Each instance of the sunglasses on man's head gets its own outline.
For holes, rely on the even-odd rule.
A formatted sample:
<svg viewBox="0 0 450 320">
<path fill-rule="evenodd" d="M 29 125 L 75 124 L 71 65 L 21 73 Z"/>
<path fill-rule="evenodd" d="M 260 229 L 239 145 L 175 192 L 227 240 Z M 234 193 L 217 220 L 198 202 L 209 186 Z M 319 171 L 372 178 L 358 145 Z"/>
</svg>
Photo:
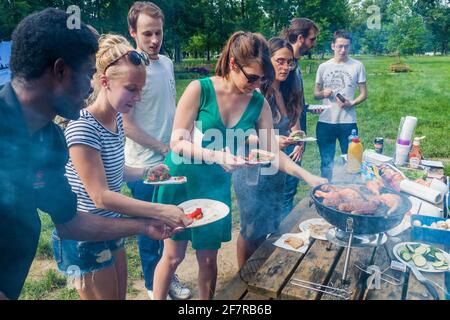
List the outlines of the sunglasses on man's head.
<svg viewBox="0 0 450 320">
<path fill-rule="evenodd" d="M 247 79 L 248 83 L 252 84 L 253 83 L 257 82 L 259 80 L 264 80 L 264 76 L 254 75 L 250 75 L 245 72 L 243 68 L 239 63 L 235 62 L 236 64 L 243 73 L 244 75 Z"/>
<path fill-rule="evenodd" d="M 120 56 L 109 64 L 107 66 L 104 71 L 104 74 L 106 74 L 107 69 L 111 66 L 118 62 L 121 59 L 126 56 L 128 56 L 128 60 L 133 64 L 137 66 L 138 66 L 142 63 L 147 66 L 148 66 L 150 62 L 148 57 L 146 53 L 140 53 L 134 50 L 131 50 Z"/>
</svg>

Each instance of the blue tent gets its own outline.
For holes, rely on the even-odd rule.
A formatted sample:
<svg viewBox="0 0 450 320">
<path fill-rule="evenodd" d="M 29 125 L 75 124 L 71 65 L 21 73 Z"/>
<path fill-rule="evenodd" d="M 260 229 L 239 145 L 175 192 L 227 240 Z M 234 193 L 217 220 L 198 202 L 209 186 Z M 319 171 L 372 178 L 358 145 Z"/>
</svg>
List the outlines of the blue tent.
<svg viewBox="0 0 450 320">
<path fill-rule="evenodd" d="M 0 86 L 10 81 L 10 72 L 9 67 L 11 51 L 11 41 L 0 42 Z"/>
</svg>

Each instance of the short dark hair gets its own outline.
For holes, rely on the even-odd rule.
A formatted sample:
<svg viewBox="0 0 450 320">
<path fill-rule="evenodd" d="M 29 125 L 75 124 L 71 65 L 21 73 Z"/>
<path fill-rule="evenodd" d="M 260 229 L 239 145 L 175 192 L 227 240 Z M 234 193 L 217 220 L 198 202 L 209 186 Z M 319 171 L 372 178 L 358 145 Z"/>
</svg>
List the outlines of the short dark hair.
<svg viewBox="0 0 450 320">
<path fill-rule="evenodd" d="M 80 28 L 68 29 L 67 22 L 71 15 L 61 10 L 52 8 L 48 8 L 42 11 L 29 15 L 20 22 L 12 34 L 12 44 L 10 66 L 13 78 L 18 77 L 28 80 L 38 78 L 43 75 L 46 70 L 54 64 L 57 59 L 62 59 L 72 68 L 76 69 L 87 60 L 90 55 L 94 55 L 98 49 L 98 42 L 91 30 L 82 22 Z"/>
<path fill-rule="evenodd" d="M 349 31 L 345 30 L 338 30 L 334 32 L 333 38 L 332 42 L 335 43 L 338 38 L 348 39 L 348 40 L 352 41 L 352 35 Z"/>
<path fill-rule="evenodd" d="M 318 33 L 320 30 L 318 26 L 311 20 L 306 18 L 293 18 L 291 22 L 290 26 L 282 31 L 281 36 L 282 38 L 287 40 L 291 43 L 295 43 L 299 35 L 301 35 L 305 38 L 307 38 L 311 30 L 313 29 Z"/>
</svg>

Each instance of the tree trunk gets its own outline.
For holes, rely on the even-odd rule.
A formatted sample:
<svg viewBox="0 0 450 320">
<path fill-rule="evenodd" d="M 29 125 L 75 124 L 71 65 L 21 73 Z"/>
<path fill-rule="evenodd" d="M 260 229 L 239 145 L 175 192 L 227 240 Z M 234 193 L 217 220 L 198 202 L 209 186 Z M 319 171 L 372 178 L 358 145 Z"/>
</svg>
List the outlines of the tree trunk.
<svg viewBox="0 0 450 320">
<path fill-rule="evenodd" d="M 97 20 L 100 21 L 100 11 L 101 9 L 100 0 L 97 0 L 96 3 L 96 9 L 97 13 L 96 11 Z"/>
<path fill-rule="evenodd" d="M 178 42 L 179 41 L 176 41 L 175 46 L 175 63 L 181 63 L 182 61 L 182 54 L 180 46 Z"/>
</svg>

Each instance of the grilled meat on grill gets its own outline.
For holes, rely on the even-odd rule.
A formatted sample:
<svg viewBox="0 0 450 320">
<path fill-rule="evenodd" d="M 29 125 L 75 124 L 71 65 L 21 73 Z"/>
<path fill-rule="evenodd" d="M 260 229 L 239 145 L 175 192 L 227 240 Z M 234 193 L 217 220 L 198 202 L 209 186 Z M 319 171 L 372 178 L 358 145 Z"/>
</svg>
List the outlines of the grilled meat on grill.
<svg viewBox="0 0 450 320">
<path fill-rule="evenodd" d="M 341 186 L 331 185 L 325 185 L 321 187 L 321 190 L 316 190 L 314 196 L 318 198 L 323 198 L 323 205 L 331 207 L 336 207 L 339 211 L 349 212 L 353 214 L 372 214 L 386 212 L 386 206 L 388 215 L 396 211 L 401 204 L 401 199 L 399 195 L 389 193 L 381 194 L 381 189 L 382 185 L 376 181 L 369 181 L 366 186 L 356 185 Z"/>
</svg>

